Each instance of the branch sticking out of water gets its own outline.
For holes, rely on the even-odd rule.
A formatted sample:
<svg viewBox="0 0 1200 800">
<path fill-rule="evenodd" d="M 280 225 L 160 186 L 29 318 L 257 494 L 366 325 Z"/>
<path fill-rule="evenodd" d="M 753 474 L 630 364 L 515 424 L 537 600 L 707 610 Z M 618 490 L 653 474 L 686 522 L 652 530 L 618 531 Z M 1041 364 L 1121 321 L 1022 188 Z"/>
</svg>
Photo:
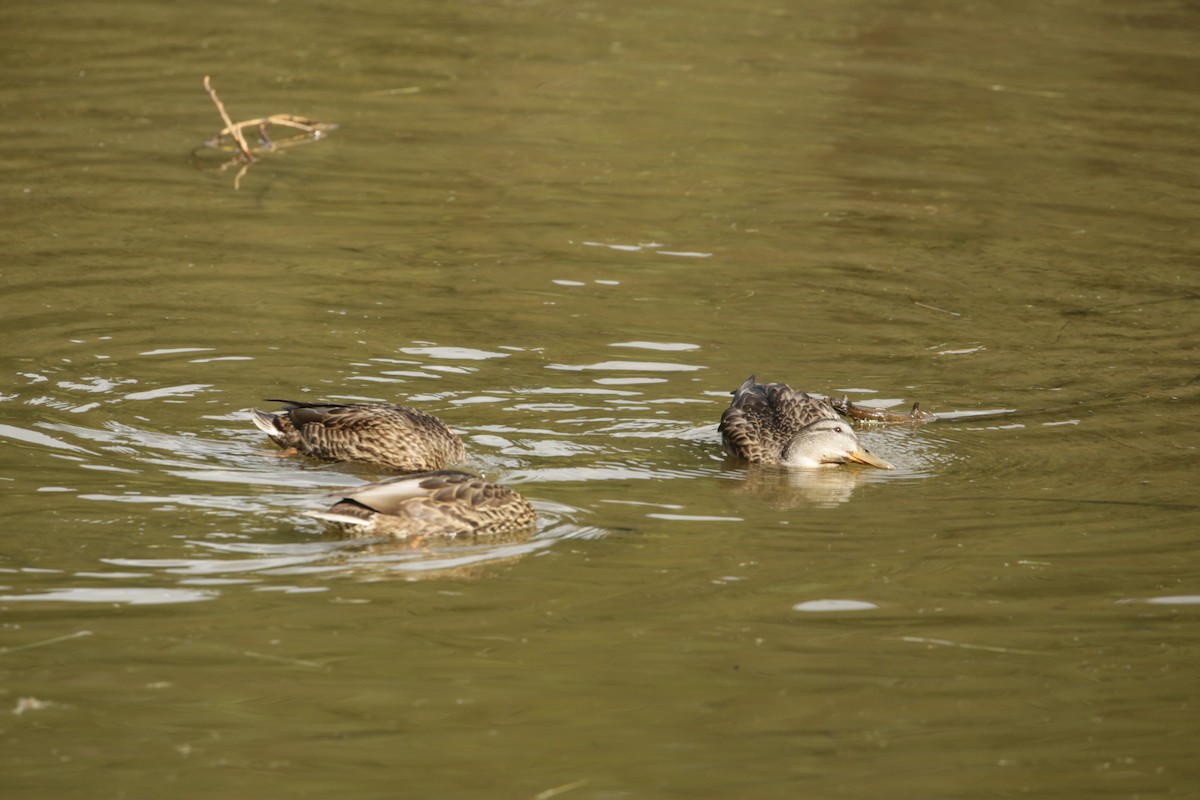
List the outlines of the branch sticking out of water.
<svg viewBox="0 0 1200 800">
<path fill-rule="evenodd" d="M 215 149 L 235 152 L 234 158 L 218 167 L 222 171 L 236 164 L 240 166 L 235 181 L 235 189 L 240 188 L 240 181 L 250 166 L 258 160 L 256 156 L 319 140 L 325 132 L 335 129 L 338 125 L 290 114 L 276 114 L 235 123 L 230 117 L 211 82 L 210 76 L 205 75 L 204 86 L 220 115 L 225 125 L 206 145 Z M 293 129 L 301 133 L 274 141 L 267 132 L 271 125 Z M 257 127 L 259 135 L 259 145 L 252 148 L 245 136 L 245 129 Z M 232 140 L 232 146 L 224 140 Z"/>
<path fill-rule="evenodd" d="M 225 108 L 211 84 L 210 76 L 206 75 L 204 79 L 204 85 L 227 127 L 217 135 L 218 139 L 226 131 L 230 132 L 242 156 L 247 163 L 253 163 L 255 159 L 252 154 L 239 127 L 234 125 Z"/>
</svg>

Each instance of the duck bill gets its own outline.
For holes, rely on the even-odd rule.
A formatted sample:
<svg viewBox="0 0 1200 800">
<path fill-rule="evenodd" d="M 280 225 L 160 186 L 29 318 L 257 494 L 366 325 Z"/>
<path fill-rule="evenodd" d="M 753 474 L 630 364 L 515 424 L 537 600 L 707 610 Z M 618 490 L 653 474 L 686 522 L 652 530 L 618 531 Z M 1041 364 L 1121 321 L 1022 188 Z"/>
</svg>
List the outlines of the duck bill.
<svg viewBox="0 0 1200 800">
<path fill-rule="evenodd" d="M 895 467 L 886 461 L 874 455 L 862 448 L 858 448 L 847 456 L 847 461 L 871 466 L 882 469 L 891 470 Z"/>
</svg>

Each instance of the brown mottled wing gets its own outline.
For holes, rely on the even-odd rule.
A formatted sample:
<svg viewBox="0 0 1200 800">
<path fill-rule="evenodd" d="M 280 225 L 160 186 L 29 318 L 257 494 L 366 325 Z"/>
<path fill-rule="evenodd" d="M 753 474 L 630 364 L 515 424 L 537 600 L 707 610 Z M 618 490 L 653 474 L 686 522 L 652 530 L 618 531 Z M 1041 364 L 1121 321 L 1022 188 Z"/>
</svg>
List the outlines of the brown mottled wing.
<svg viewBox="0 0 1200 800">
<path fill-rule="evenodd" d="M 782 383 L 758 384 L 752 375 L 734 394 L 730 407 L 723 413 L 719 427 L 725 448 L 731 455 L 753 463 L 778 463 L 787 444 L 801 429 L 821 419 L 838 419 L 838 413 L 824 400 L 793 389 Z"/>
<path fill-rule="evenodd" d="M 533 508 L 520 494 L 506 487 L 461 474 L 455 477 L 437 476 L 422 484 L 431 490 L 429 495 L 406 504 L 406 513 L 420 526 L 422 534 L 489 535 L 531 526 L 536 518 Z"/>
<path fill-rule="evenodd" d="M 362 518 L 362 512 L 349 511 L 347 507 L 356 506 L 367 513 L 376 512 L 375 531 L 396 536 L 429 535 L 486 535 L 528 527 L 536 520 L 534 509 L 521 495 L 510 489 L 458 471 L 436 471 L 401 477 L 359 488 L 330 510 L 339 513 L 349 513 Z"/>
<path fill-rule="evenodd" d="M 841 419 L 838 414 L 826 399 L 812 396 L 803 391 L 793 390 L 786 384 L 774 383 L 766 386 L 768 401 L 779 429 L 783 434 L 785 441 L 789 440 L 799 431 L 815 422 L 825 419 Z"/>
<path fill-rule="evenodd" d="M 354 404 L 336 405 L 289 403 L 286 417 L 298 433 L 297 449 L 308 455 L 326 460 L 374 463 L 408 472 L 437 469 L 466 459 L 462 441 L 434 415 L 403 406 Z"/>
<path fill-rule="evenodd" d="M 768 443 L 764 441 L 763 421 L 768 417 L 768 410 L 764 387 L 754 382 L 752 375 L 734 394 L 730 407 L 723 412 L 718 428 L 726 451 L 733 456 L 754 463 L 761 463 L 769 460 L 766 452 Z"/>
<path fill-rule="evenodd" d="M 353 491 L 341 494 L 345 502 L 354 502 L 376 513 L 394 516 L 402 514 L 406 503 L 411 500 L 425 497 L 432 491 L 444 485 L 474 479 L 472 475 L 463 472 L 447 471 L 421 472 L 387 479 L 379 482 L 355 487 Z"/>
</svg>

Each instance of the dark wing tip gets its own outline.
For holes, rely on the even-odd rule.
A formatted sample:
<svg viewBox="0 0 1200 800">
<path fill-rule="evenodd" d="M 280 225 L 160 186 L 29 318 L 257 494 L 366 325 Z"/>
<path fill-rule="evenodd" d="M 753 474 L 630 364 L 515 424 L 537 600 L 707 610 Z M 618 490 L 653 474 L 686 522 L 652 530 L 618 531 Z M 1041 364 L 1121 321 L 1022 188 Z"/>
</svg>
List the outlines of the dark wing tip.
<svg viewBox="0 0 1200 800">
<path fill-rule="evenodd" d="M 268 398 L 263 400 L 265 402 L 278 403 L 284 405 L 286 410 L 287 409 L 298 407 L 305 405 L 305 404 L 299 401 L 295 401 L 275 398 Z"/>
</svg>

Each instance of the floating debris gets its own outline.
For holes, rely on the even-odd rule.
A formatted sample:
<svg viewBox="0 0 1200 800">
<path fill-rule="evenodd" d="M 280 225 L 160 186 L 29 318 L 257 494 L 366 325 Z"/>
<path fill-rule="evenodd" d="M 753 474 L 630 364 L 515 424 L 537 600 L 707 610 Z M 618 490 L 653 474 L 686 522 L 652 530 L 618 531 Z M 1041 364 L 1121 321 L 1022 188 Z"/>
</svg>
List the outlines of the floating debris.
<svg viewBox="0 0 1200 800">
<path fill-rule="evenodd" d="M 204 78 L 204 86 L 225 124 L 205 145 L 210 148 L 234 154 L 233 158 L 217 167 L 222 172 L 235 165 L 240 166 L 233 185 L 236 190 L 240 188 L 240 181 L 251 165 L 263 155 L 296 146 L 316 142 L 323 138 L 324 134 L 337 128 L 337 125 L 291 114 L 276 114 L 235 123 L 231 119 L 211 82 L 207 74 Z M 272 125 L 297 132 L 282 138 L 273 138 L 268 132 Z M 246 139 L 245 130 L 255 128 L 258 132 L 258 145 L 252 146 Z"/>
</svg>

